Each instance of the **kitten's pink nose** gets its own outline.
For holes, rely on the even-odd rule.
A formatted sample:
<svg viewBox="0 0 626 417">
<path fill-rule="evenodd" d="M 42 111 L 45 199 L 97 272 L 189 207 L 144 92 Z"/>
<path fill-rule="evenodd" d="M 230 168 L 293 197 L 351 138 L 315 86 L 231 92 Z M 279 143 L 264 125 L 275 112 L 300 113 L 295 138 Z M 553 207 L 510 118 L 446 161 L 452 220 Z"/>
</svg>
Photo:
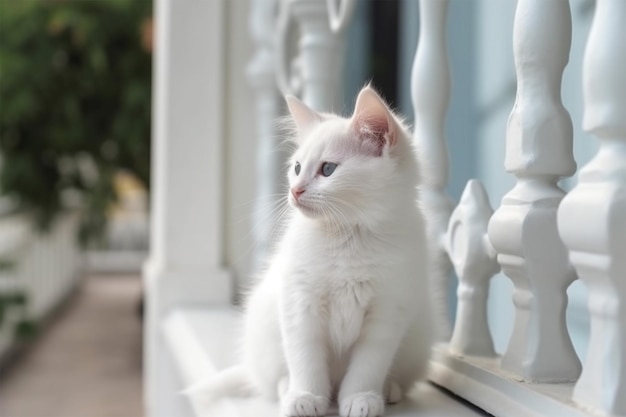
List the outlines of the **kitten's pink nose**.
<svg viewBox="0 0 626 417">
<path fill-rule="evenodd" d="M 293 196 L 296 200 L 305 192 L 305 188 L 297 187 L 293 187 L 295 188 L 291 188 L 291 192 Z"/>
</svg>

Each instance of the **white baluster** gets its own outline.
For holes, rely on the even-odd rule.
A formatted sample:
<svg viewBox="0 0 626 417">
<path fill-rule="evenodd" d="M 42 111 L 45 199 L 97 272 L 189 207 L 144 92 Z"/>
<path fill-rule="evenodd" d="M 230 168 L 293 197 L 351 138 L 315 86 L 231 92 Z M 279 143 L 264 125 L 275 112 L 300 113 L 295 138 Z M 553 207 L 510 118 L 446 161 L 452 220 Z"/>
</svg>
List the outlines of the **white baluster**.
<svg viewBox="0 0 626 417">
<path fill-rule="evenodd" d="M 499 269 L 494 249 L 488 239 L 487 232 L 488 223 L 493 211 L 490 205 L 486 191 L 478 180 L 469 180 L 459 203 L 451 216 L 446 237 L 446 247 L 459 279 L 457 312 L 455 324 L 449 346 L 450 352 L 459 355 L 469 355 L 489 357 L 495 356 L 493 341 L 487 324 L 487 300 L 490 280 Z"/>
<path fill-rule="evenodd" d="M 576 169 L 572 154 L 572 122 L 560 99 L 561 74 L 568 60 L 571 37 L 571 24 L 568 0 L 519 0 L 514 25 L 514 54 L 518 83 L 516 101 L 508 121 L 505 169 L 517 177 L 517 184 L 503 199 L 500 207 L 489 222 L 489 237 L 498 254 L 498 262 L 515 287 L 513 299 L 516 308 L 513 332 L 506 351 L 502 358 L 502 367 L 525 380 L 549 382 L 576 380 L 580 372 L 580 363 L 573 349 L 565 324 L 566 288 L 576 277 L 568 261 L 568 254 L 557 232 L 557 208 L 564 194 L 556 184 L 560 177 L 572 175 Z"/>
<path fill-rule="evenodd" d="M 278 150 L 276 126 L 276 119 L 279 114 L 279 100 L 276 82 L 276 70 L 275 32 L 277 0 L 253 0 L 251 6 L 250 26 L 252 36 L 257 45 L 257 50 L 247 72 L 249 81 L 256 93 L 257 152 L 256 169 L 257 175 L 256 194 L 256 202 L 253 217 L 255 245 L 253 270 L 258 271 L 267 257 L 271 242 L 272 232 L 275 226 L 272 215 L 281 179 L 283 175 L 281 158 Z"/>
<path fill-rule="evenodd" d="M 350 17 L 353 13 L 356 6 L 356 0 L 344 0 L 340 2 L 339 10 L 337 10 L 336 5 L 336 0 L 327 0 L 328 9 L 329 15 L 329 22 L 332 32 L 338 33 L 344 30 L 349 22 Z"/>
<path fill-rule="evenodd" d="M 448 6 L 448 0 L 420 0 L 420 31 L 418 44 L 412 71 L 412 100 L 415 113 L 414 139 L 420 154 L 422 177 L 421 199 L 428 219 L 429 239 L 433 246 L 432 290 L 435 302 L 437 327 L 439 331 L 439 339 L 446 340 L 450 337 L 450 321 L 448 317 L 448 273 L 450 266 L 448 258 L 444 251 L 443 240 L 453 206 L 444 189 L 448 181 L 448 158 L 444 124 L 450 97 L 450 79 L 445 32 L 446 15 Z"/>
<path fill-rule="evenodd" d="M 611 415 L 626 415 L 626 3 L 622 0 L 598 0 L 585 54 L 583 72 L 584 110 L 583 128 L 597 137 L 600 145 L 597 155 L 580 171 L 578 184 L 564 199 L 559 210 L 559 228 L 562 237 L 570 251 L 571 260 L 589 291 L 588 305 L 591 316 L 591 336 L 582 374 L 574 390 L 574 398 L 577 402 Z"/>
<path fill-rule="evenodd" d="M 341 78 L 344 61 L 343 54 L 345 43 L 345 37 L 343 32 L 334 33 L 331 29 L 329 19 L 333 19 L 333 23 L 337 29 L 343 29 L 346 25 L 355 6 L 348 4 L 342 6 L 340 16 L 333 13 L 329 16 L 328 2 L 317 0 L 284 0 L 282 13 L 292 13 L 300 27 L 300 39 L 299 46 L 301 57 L 301 65 L 303 89 L 303 101 L 314 109 L 320 111 L 338 110 L 341 96 Z M 279 43 L 279 56 L 284 57 L 287 31 L 283 30 L 282 37 Z M 279 71 L 279 78 L 285 71 L 282 62 Z M 281 83 L 284 89 L 289 84 L 285 82 Z M 355 0 L 343 0 L 351 3 Z"/>
</svg>

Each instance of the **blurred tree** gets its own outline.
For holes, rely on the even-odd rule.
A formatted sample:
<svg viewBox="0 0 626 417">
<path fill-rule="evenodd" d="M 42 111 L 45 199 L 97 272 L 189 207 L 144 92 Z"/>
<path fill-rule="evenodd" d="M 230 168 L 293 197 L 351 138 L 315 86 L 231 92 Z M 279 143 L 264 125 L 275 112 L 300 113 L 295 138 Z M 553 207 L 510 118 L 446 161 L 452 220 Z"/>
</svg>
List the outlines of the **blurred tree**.
<svg viewBox="0 0 626 417">
<path fill-rule="evenodd" d="M 100 0 L 94 1 L 0 0 L 0 171 L 0 192 L 15 201 L 19 208 L 30 213 L 40 227 L 46 227 L 62 209 L 65 196 L 79 194 L 85 211 L 81 236 L 83 242 L 100 235 L 106 224 L 106 210 L 115 199 L 112 176 L 121 168 L 131 171 L 149 188 L 151 92 L 152 0 Z"/>
</svg>

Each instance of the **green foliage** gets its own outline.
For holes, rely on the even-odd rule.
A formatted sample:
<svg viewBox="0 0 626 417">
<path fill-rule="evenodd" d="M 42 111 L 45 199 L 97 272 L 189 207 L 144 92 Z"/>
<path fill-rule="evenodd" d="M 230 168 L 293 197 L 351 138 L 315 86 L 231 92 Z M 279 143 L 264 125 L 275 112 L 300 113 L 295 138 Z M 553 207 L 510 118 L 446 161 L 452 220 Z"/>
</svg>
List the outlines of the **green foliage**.
<svg viewBox="0 0 626 417">
<path fill-rule="evenodd" d="M 28 299 L 28 295 L 24 292 L 14 292 L 16 293 L 11 293 L 2 295 L 2 299 L 7 305 L 12 304 L 12 305 L 25 307 L 27 304 Z"/>
<path fill-rule="evenodd" d="M 13 260 L 1 259 L 0 260 L 0 272 L 13 270 L 15 266 L 15 262 Z"/>
<path fill-rule="evenodd" d="M 151 0 L 0 0 L 0 156 L 0 191 L 16 201 L 20 209 L 30 212 L 37 223 L 45 228 L 63 208 L 62 195 L 68 189 L 80 191 L 86 208 L 83 237 L 95 236 L 104 229 L 106 210 L 116 197 L 111 178 L 120 168 L 129 170 L 148 186 L 150 167 L 151 53 L 145 39 L 152 8 Z"/>
<path fill-rule="evenodd" d="M 17 342 L 24 342 L 32 340 L 38 333 L 39 329 L 39 325 L 35 321 L 29 320 L 22 320 L 15 325 L 14 332 L 14 337 Z"/>
<path fill-rule="evenodd" d="M 24 315 L 28 298 L 27 294 L 23 292 L 15 292 L 11 293 L 0 293 L 0 329 L 2 326 L 3 322 L 6 315 L 6 311 L 11 308 L 20 308 L 22 315 Z"/>
</svg>

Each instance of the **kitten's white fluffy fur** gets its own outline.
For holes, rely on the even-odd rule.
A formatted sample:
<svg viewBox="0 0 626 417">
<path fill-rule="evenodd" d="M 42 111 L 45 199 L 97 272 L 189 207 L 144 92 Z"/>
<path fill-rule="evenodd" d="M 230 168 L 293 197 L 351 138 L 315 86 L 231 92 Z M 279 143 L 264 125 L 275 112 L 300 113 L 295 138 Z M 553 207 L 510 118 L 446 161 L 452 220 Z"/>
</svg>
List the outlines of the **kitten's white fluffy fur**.
<svg viewBox="0 0 626 417">
<path fill-rule="evenodd" d="M 292 156 L 288 175 L 290 187 L 289 202 L 294 208 L 286 230 L 266 271 L 247 299 L 244 319 L 243 362 L 191 390 L 210 399 L 224 395 L 239 395 L 248 391 L 280 399 L 282 416 L 325 416 L 331 402 L 337 400 L 341 417 L 370 417 L 383 415 L 385 403 L 397 402 L 425 372 L 433 337 L 428 274 L 428 255 L 424 220 L 418 205 L 418 164 L 408 131 L 369 85 L 359 93 L 353 117 L 347 119 L 329 114 L 318 114 L 293 97 L 286 98 L 297 129 L 298 148 Z M 337 165 L 326 167 L 326 177 L 322 166 L 326 161 Z"/>
</svg>

